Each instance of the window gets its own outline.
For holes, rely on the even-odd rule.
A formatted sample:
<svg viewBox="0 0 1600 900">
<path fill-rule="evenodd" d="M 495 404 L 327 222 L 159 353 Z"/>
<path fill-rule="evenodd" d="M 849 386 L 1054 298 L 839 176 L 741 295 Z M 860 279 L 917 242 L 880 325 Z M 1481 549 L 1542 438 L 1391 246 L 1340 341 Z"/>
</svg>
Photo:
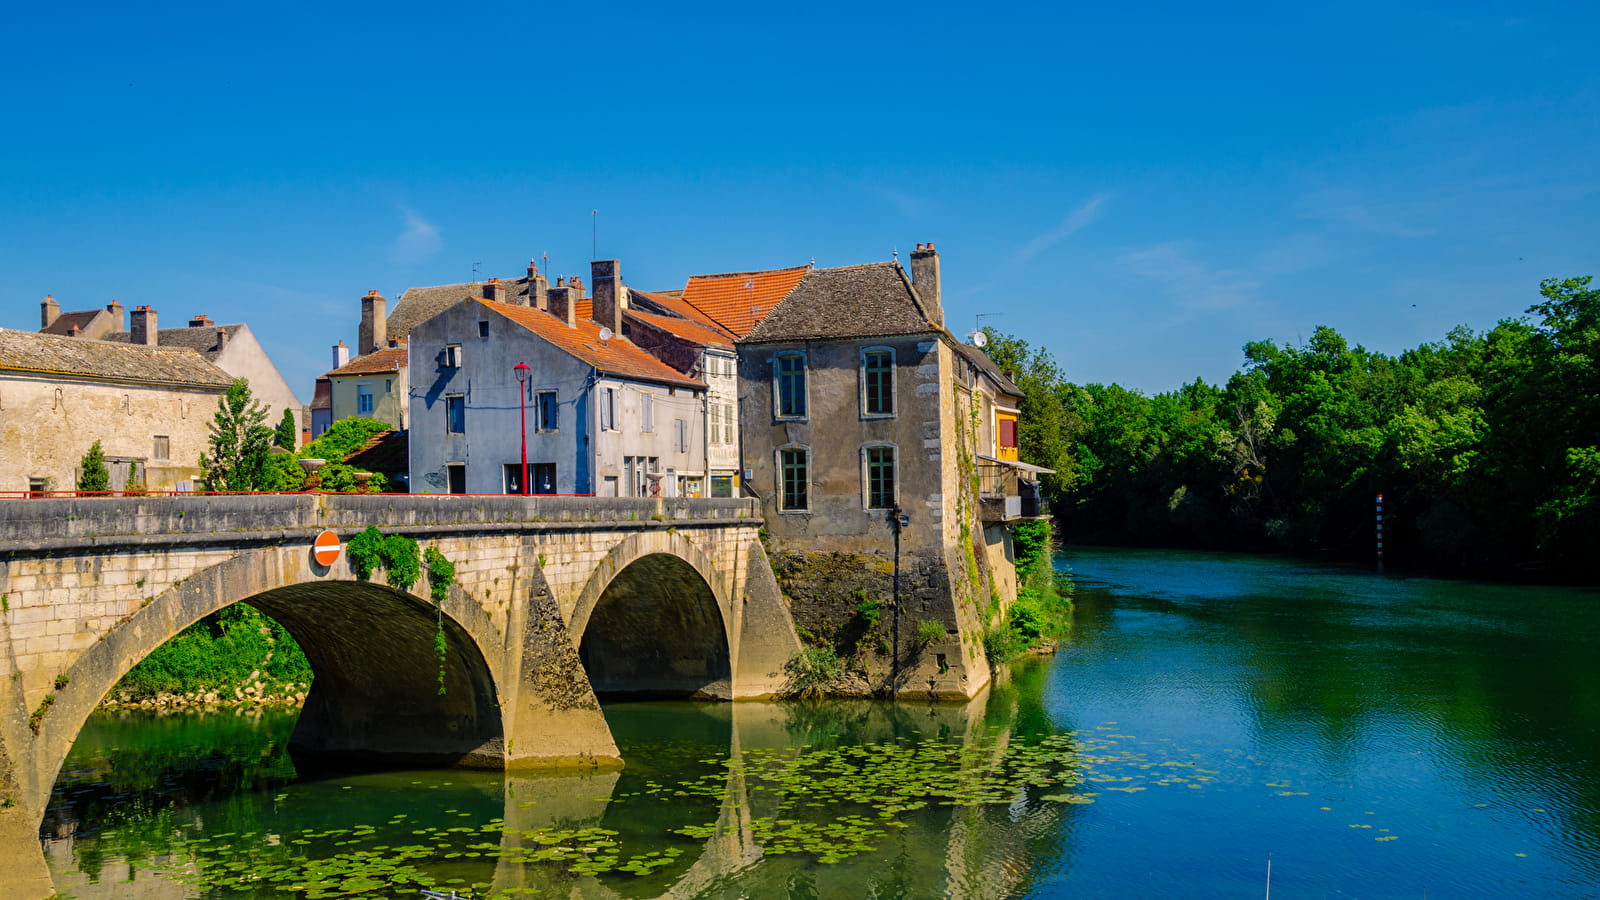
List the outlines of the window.
<svg viewBox="0 0 1600 900">
<path fill-rule="evenodd" d="M 466 468 L 464 463 L 450 463 L 446 465 L 448 492 L 452 494 L 466 494 Z"/>
<path fill-rule="evenodd" d="M 997 455 L 1000 459 L 1009 460 L 1018 460 L 1018 422 L 1015 416 L 1004 414 L 997 414 Z"/>
<path fill-rule="evenodd" d="M 723 404 L 723 426 L 724 430 L 723 443 L 727 444 L 731 444 L 735 443 L 734 414 L 734 404 Z"/>
<path fill-rule="evenodd" d="M 384 383 L 385 391 L 386 394 L 392 392 L 392 379 L 386 379 Z"/>
<path fill-rule="evenodd" d="M 716 498 L 731 498 L 733 494 L 733 475 L 711 475 L 711 497 Z"/>
<path fill-rule="evenodd" d="M 519 495 L 524 493 L 522 485 L 522 465 L 518 463 L 503 464 L 503 473 L 504 490 L 506 494 Z"/>
<path fill-rule="evenodd" d="M 462 347 L 458 344 L 446 345 L 442 358 L 442 366 L 445 368 L 460 368 L 462 365 Z"/>
<path fill-rule="evenodd" d="M 654 433 L 653 393 L 642 393 L 641 398 L 641 433 Z"/>
<path fill-rule="evenodd" d="M 615 409 L 615 389 L 611 388 L 602 389 L 599 413 L 600 417 L 600 427 L 601 431 L 615 430 L 616 426 Z"/>
<path fill-rule="evenodd" d="M 155 435 L 153 439 L 154 443 L 152 457 L 157 460 L 165 461 L 170 459 L 170 437 L 165 435 Z"/>
<path fill-rule="evenodd" d="M 489 321 L 478 321 L 478 338 L 483 339 L 489 337 Z"/>
<path fill-rule="evenodd" d="M 803 354 L 792 353 L 778 356 L 775 362 L 776 372 L 777 416 L 798 418 L 806 416 L 806 385 L 805 358 Z"/>
<path fill-rule="evenodd" d="M 688 425 L 687 420 L 680 418 L 674 420 L 675 436 L 675 440 L 677 452 L 684 453 L 688 451 Z"/>
<path fill-rule="evenodd" d="M 869 446 L 864 449 L 866 492 L 866 506 L 870 509 L 889 509 L 896 506 L 895 448 L 891 446 Z"/>
<path fill-rule="evenodd" d="M 373 411 L 374 404 L 373 399 L 373 392 L 370 384 L 360 384 L 358 387 L 358 415 L 370 415 Z"/>
<path fill-rule="evenodd" d="M 536 463 L 531 465 L 530 479 L 533 485 L 535 494 L 555 494 L 557 490 L 557 471 L 555 463 Z"/>
<path fill-rule="evenodd" d="M 803 511 L 808 509 L 809 461 L 809 451 L 805 448 L 792 448 L 779 450 L 780 511 Z"/>
<path fill-rule="evenodd" d="M 49 478 L 44 478 L 30 477 L 28 480 L 28 487 L 29 497 L 32 498 L 43 495 L 49 492 Z"/>
<path fill-rule="evenodd" d="M 862 399 L 862 413 L 868 416 L 889 416 L 894 414 L 894 355 L 891 349 L 870 349 L 863 352 L 861 364 Z"/>
<path fill-rule="evenodd" d="M 556 391 L 539 391 L 536 396 L 536 429 L 542 431 L 554 431 L 558 429 L 559 415 L 559 409 Z"/>
<path fill-rule="evenodd" d="M 464 395 L 447 395 L 445 399 L 447 427 L 447 433 L 456 434 L 465 434 L 465 408 Z"/>
<path fill-rule="evenodd" d="M 712 444 L 723 444 L 721 423 L 723 411 L 722 404 L 716 403 L 710 403 L 708 411 L 710 420 L 709 439 Z"/>
</svg>

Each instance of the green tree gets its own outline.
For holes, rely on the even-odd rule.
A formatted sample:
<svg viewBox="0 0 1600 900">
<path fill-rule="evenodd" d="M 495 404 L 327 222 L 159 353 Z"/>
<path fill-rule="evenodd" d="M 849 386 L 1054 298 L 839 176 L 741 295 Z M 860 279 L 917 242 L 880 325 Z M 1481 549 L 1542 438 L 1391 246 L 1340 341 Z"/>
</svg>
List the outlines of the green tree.
<svg viewBox="0 0 1600 900">
<path fill-rule="evenodd" d="M 77 480 L 77 490 L 81 492 L 103 493 L 109 490 L 110 475 L 105 460 L 100 441 L 95 441 L 81 460 L 79 476 Z"/>
<path fill-rule="evenodd" d="M 234 380 L 221 400 L 210 427 L 210 454 L 201 456 L 201 467 L 205 470 L 204 483 L 207 490 L 247 491 L 260 489 L 273 431 L 263 424 L 268 416 L 265 407 L 254 399 L 247 380 L 240 378 Z"/>
<path fill-rule="evenodd" d="M 275 446 L 293 450 L 298 446 L 299 431 L 293 411 L 286 407 L 277 428 L 274 437 Z"/>
</svg>

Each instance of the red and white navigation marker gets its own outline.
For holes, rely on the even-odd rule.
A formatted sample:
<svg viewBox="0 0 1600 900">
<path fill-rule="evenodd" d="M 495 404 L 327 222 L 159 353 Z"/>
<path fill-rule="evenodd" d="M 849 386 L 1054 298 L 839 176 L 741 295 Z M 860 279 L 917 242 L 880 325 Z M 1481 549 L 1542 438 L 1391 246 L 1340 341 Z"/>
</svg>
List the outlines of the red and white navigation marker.
<svg viewBox="0 0 1600 900">
<path fill-rule="evenodd" d="M 315 539 L 313 543 L 313 558 L 319 564 L 325 567 L 331 566 L 339 557 L 342 551 L 342 545 L 339 538 L 333 531 L 323 530 Z"/>
</svg>

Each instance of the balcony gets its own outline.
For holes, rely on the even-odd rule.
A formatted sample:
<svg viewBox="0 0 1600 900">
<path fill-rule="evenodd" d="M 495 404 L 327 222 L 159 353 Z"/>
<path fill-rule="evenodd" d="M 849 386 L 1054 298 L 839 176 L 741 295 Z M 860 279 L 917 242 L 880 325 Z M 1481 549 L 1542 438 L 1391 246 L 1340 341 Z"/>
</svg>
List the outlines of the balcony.
<svg viewBox="0 0 1600 900">
<path fill-rule="evenodd" d="M 1038 466 L 979 455 L 980 495 L 980 518 L 986 525 L 1031 519 L 1048 518 L 1050 514 L 1048 503 L 1044 498 L 1036 476 L 1053 472 Z"/>
</svg>

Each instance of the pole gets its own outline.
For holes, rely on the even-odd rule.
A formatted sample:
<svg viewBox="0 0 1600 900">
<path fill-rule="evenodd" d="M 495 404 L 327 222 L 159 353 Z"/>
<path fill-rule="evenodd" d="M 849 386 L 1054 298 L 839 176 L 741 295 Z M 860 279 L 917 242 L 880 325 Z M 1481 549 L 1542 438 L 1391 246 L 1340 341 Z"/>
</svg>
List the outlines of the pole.
<svg viewBox="0 0 1600 900">
<path fill-rule="evenodd" d="M 525 402 L 525 389 L 519 383 L 519 428 L 521 440 L 521 493 L 525 496 L 529 494 L 528 470 L 526 447 Z"/>
<path fill-rule="evenodd" d="M 1375 502 L 1376 548 L 1376 554 L 1378 570 L 1382 573 L 1384 560 L 1383 509 L 1383 493 L 1377 493 Z"/>
<path fill-rule="evenodd" d="M 896 506 L 890 512 L 894 541 L 893 608 L 892 620 L 891 691 L 893 692 L 898 683 L 900 656 L 900 541 L 902 524 L 900 507 Z"/>
</svg>

